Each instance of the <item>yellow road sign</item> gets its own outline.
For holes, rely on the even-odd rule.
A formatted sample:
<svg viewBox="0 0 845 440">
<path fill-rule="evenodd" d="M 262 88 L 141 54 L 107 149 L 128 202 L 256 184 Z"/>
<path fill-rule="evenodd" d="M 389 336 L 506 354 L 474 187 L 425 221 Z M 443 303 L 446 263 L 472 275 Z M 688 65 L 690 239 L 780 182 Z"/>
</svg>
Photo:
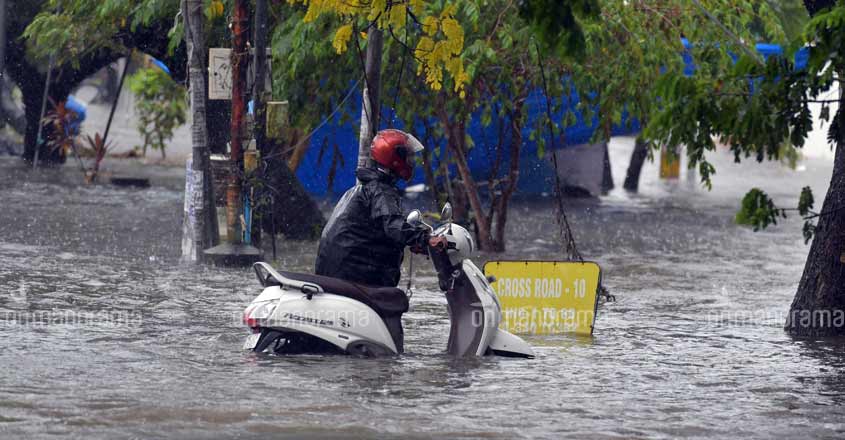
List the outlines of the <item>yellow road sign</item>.
<svg viewBox="0 0 845 440">
<path fill-rule="evenodd" d="M 660 172 L 660 178 L 665 179 L 678 179 L 680 175 L 680 158 L 676 149 L 671 150 L 665 146 L 661 149 Z"/>
<path fill-rule="evenodd" d="M 502 312 L 502 324 L 505 329 L 513 333 L 545 335 L 571 333 L 585 335 L 592 334 L 595 319 L 601 273 L 600 267 L 593 262 L 529 261 L 490 261 L 484 265 L 485 275 L 495 277 L 496 281 L 491 284 L 501 304 Z"/>
</svg>

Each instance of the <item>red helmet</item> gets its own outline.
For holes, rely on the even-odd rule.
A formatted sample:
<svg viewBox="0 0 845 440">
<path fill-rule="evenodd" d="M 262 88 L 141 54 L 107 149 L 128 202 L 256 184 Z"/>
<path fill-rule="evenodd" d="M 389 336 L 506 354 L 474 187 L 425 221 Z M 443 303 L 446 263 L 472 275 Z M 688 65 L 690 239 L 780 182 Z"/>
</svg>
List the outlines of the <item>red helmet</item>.
<svg viewBox="0 0 845 440">
<path fill-rule="evenodd" d="M 371 147 L 371 156 L 374 161 L 382 166 L 395 173 L 401 178 L 407 181 L 411 179 L 415 165 L 415 153 L 423 150 L 423 145 L 413 136 L 400 130 L 392 129 L 386 129 L 378 132 L 372 142 Z"/>
</svg>

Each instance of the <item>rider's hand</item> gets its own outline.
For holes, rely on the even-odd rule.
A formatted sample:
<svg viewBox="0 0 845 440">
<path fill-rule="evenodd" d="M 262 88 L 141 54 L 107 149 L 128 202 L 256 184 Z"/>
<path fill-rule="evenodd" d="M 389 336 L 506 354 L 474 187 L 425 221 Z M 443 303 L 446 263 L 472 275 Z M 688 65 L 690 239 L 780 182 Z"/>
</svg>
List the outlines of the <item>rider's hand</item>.
<svg viewBox="0 0 845 440">
<path fill-rule="evenodd" d="M 435 237 L 430 237 L 428 243 L 430 247 L 435 248 L 442 250 L 447 248 L 448 241 L 446 237 L 440 236 Z"/>
</svg>

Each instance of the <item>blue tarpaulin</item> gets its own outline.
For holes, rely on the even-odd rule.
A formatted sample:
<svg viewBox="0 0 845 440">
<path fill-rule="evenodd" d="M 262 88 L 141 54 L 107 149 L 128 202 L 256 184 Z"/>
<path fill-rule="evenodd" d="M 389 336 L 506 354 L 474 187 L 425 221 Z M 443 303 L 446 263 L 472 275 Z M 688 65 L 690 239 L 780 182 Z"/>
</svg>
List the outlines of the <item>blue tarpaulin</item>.
<svg viewBox="0 0 845 440">
<path fill-rule="evenodd" d="M 312 195 L 334 197 L 340 195 L 355 183 L 354 171 L 357 163 L 358 142 L 357 129 L 358 119 L 341 123 L 340 117 L 336 117 L 320 128 L 312 137 L 307 151 L 297 171 L 297 175 L 303 185 Z M 546 101 L 541 89 L 537 89 L 530 94 L 525 107 L 529 117 L 522 130 L 523 144 L 520 157 L 518 191 L 525 194 L 538 194 L 550 191 L 554 172 L 548 160 L 539 156 L 537 143 L 528 138 L 535 123 L 546 111 Z M 499 124 L 510 124 L 508 120 L 496 118 L 486 127 L 481 124 L 481 115 L 478 111 L 473 116 L 467 128 L 467 133 L 471 138 L 474 145 L 469 151 L 468 164 L 476 180 L 483 182 L 490 178 L 491 169 L 496 161 L 496 149 L 499 142 Z M 576 124 L 566 128 L 563 142 L 558 141 L 555 148 L 564 148 L 589 142 L 593 135 L 598 117 L 587 122 L 577 109 L 578 93 L 574 90 L 563 107 L 569 108 L 576 116 Z M 636 134 L 640 129 L 638 121 L 623 119 L 623 123 L 612 127 L 612 136 Z M 783 55 L 782 46 L 770 44 L 758 44 L 755 49 L 765 57 Z M 430 145 L 421 122 L 410 131 L 422 141 L 428 149 L 440 150 L 443 145 Z M 806 66 L 809 51 L 802 49 L 795 54 L 796 70 Z M 682 54 L 685 64 L 685 74 L 693 75 L 695 67 L 691 54 L 687 50 Z M 360 114 L 361 102 L 359 94 L 357 99 L 349 100 L 346 110 L 348 114 Z M 509 162 L 508 148 L 504 148 L 498 178 L 506 174 Z M 390 109 L 382 109 L 381 128 L 387 128 L 394 115 Z M 412 184 L 424 183 L 423 170 L 417 169 Z M 511 138 L 510 128 L 506 126 L 502 141 L 505 147 Z M 456 170 L 450 169 L 450 176 L 457 176 Z M 436 167 L 440 160 L 433 156 L 433 162 Z M 684 39 L 684 45 L 689 49 L 691 44 Z M 398 121 L 394 127 L 404 129 Z M 552 115 L 559 120 L 562 114 Z M 545 148 L 550 149 L 551 145 L 548 141 Z"/>
</svg>

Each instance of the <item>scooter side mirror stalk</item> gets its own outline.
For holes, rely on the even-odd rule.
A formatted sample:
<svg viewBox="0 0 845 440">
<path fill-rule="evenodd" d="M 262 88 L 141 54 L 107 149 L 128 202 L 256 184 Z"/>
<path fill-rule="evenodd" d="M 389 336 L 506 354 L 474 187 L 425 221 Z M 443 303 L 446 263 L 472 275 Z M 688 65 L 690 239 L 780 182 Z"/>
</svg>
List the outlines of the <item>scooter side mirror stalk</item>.
<svg viewBox="0 0 845 440">
<path fill-rule="evenodd" d="M 406 218 L 406 222 L 411 225 L 416 226 L 422 225 L 426 227 L 430 230 L 433 230 L 433 228 L 422 220 L 422 213 L 418 210 L 412 210 Z"/>
<path fill-rule="evenodd" d="M 450 202 L 447 202 L 443 207 L 442 211 L 441 212 L 441 221 L 445 222 L 446 223 L 451 223 L 453 218 L 453 214 L 452 207 Z"/>
</svg>

